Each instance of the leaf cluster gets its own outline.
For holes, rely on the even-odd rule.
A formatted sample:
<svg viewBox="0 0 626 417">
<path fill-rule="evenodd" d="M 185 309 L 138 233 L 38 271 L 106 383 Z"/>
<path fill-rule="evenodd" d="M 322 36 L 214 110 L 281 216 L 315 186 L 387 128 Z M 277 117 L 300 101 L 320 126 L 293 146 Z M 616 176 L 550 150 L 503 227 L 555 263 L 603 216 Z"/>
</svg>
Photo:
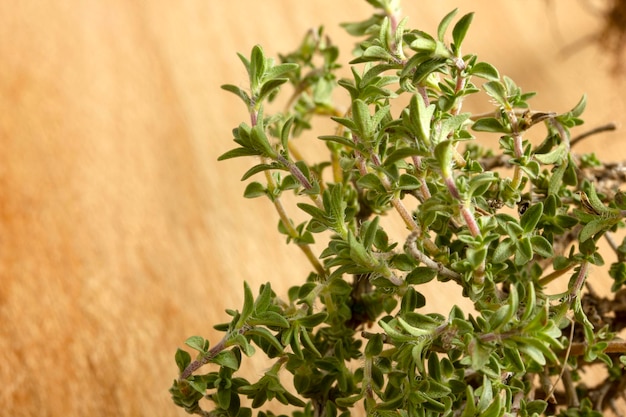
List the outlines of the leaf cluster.
<svg viewBox="0 0 626 417">
<path fill-rule="evenodd" d="M 377 11 L 367 20 L 343 25 L 350 34 L 361 38 L 354 51 L 350 79 L 337 79 L 339 51 L 319 28 L 308 32 L 297 49 L 276 61 L 266 56 L 260 45 L 253 48 L 249 57 L 239 56 L 249 76 L 249 88 L 222 86 L 242 100 L 250 118 L 232 130 L 236 147 L 220 156 L 220 160 L 252 156 L 256 163 L 243 176 L 246 198 L 268 198 L 278 211 L 278 231 L 301 250 L 313 269 L 304 282 L 291 288 L 285 299 L 275 294 L 268 282 L 256 294 L 245 284 L 242 310 L 228 310 L 231 320 L 215 327 L 225 335 L 215 346 L 197 335 L 185 341 L 197 357 L 179 348 L 175 358 L 180 373 L 170 390 L 175 403 L 191 413 L 210 416 L 274 415 L 259 409 L 273 400 L 294 408 L 293 416 L 349 416 L 358 405 L 370 416 L 483 416 L 588 415 L 611 404 L 603 396 L 594 403 L 573 397 L 585 385 L 571 377 L 564 393 L 555 388 L 563 373 L 576 375 L 589 364 L 600 362 L 610 371 L 605 387 L 621 386 L 626 350 L 615 334 L 626 325 L 604 310 L 591 316 L 594 297 L 584 292 L 594 267 L 605 264 L 597 243 L 625 226 L 626 197 L 599 176 L 586 175 L 589 167 L 602 170 L 605 166 L 592 155 L 573 154 L 571 132 L 582 124 L 585 96 L 568 113 L 534 111 L 529 94 L 492 65 L 462 51 L 474 14 L 457 17 L 456 9 L 442 19 L 435 36 L 409 27 L 396 0 L 367 0 Z M 451 304 L 448 315 L 429 313 L 423 285 L 438 285 L 451 280 L 474 305 L 472 312 Z M 298 151 L 296 137 L 312 134 L 316 117 L 332 120 L 335 129 L 317 137 L 328 151 L 328 160 L 312 164 Z M 626 240 L 615 247 L 609 273 L 616 302 L 626 283 Z M 258 380 L 249 381 L 238 374 L 246 358 L 263 354 L 273 363 Z M 464 99 L 472 94 L 493 104 L 494 110 L 485 116 L 463 111 Z M 381 225 L 383 216 L 398 216 L 407 228 L 400 238 Z M 283 111 L 266 111 L 287 85 L 291 87 Z M 477 144 L 482 137 L 498 135 L 498 150 L 486 150 Z M 549 283 L 565 279 L 568 283 L 564 292 L 554 293 Z M 288 210 L 299 210 L 308 220 L 295 225 Z M 283 202 L 283 193 L 294 194 L 299 201 L 288 209 Z M 337 93 L 350 101 L 345 111 L 335 102 Z M 318 240 L 327 246 L 317 255 L 311 245 Z M 539 145 L 527 137 L 544 135 Z M 207 364 L 212 370 L 203 374 L 198 371 Z"/>
</svg>

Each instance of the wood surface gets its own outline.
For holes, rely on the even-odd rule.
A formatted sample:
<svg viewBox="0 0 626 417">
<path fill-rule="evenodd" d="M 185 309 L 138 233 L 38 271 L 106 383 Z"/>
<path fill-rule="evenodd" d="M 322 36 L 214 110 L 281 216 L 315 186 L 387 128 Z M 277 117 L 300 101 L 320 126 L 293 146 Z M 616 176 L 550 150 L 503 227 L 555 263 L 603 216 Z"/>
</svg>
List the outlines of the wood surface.
<svg viewBox="0 0 626 417">
<path fill-rule="evenodd" d="M 211 326 L 227 319 L 223 308 L 240 308 L 243 279 L 255 287 L 270 279 L 280 295 L 309 271 L 303 256 L 275 233 L 277 218 L 267 201 L 243 200 L 240 177 L 251 161 L 239 160 L 216 163 L 217 156 L 231 148 L 231 129 L 247 117 L 238 99 L 219 89 L 224 82 L 245 86 L 246 77 L 235 52 L 248 53 L 254 44 L 262 44 L 269 55 L 294 49 L 305 30 L 323 23 L 329 36 L 344 47 L 343 61 L 348 62 L 351 42 L 337 23 L 365 18 L 371 8 L 362 0 L 267 1 L 165 0 L 25 0 L 0 2 L 0 414 L 8 416 L 185 416 L 172 404 L 167 391 L 177 372 L 173 355 L 188 336 L 220 337 Z M 440 18 L 454 7 L 477 12 L 465 48 L 494 64 L 527 91 L 538 91 L 536 110 L 566 111 L 588 93 L 588 127 L 612 121 L 624 123 L 626 107 L 624 77 L 609 77 L 611 61 L 597 45 L 579 41 L 598 30 L 600 21 L 577 2 L 565 3 L 534 0 L 501 2 L 444 0 L 435 2 L 404 1 L 410 24 L 432 32 Z M 608 159 L 624 159 L 623 131 L 592 139 L 583 145 Z M 430 307 L 447 311 L 451 301 L 429 292 Z M 259 376 L 263 365 L 250 365 L 246 372 Z M 564 58 L 559 51 L 573 45 L 574 53 Z"/>
</svg>

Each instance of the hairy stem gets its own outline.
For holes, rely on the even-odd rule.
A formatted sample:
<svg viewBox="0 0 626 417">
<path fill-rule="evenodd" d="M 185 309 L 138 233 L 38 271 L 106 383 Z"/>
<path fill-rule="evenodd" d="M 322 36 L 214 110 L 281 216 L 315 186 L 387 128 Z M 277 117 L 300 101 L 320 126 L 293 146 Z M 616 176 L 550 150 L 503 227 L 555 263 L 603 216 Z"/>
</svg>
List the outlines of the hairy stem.
<svg viewBox="0 0 626 417">
<path fill-rule="evenodd" d="M 228 347 L 228 341 L 232 338 L 233 334 L 232 332 L 227 334 L 205 354 L 198 359 L 191 362 L 179 376 L 179 382 L 188 378 L 196 371 L 203 366 L 211 361 L 212 359 L 226 348 Z M 236 331 L 237 334 L 243 334 L 250 329 L 249 327 L 244 325 L 244 326 Z"/>
<path fill-rule="evenodd" d="M 453 280 L 458 283 L 462 283 L 462 275 L 448 268 L 441 263 L 433 260 L 417 248 L 417 240 L 418 236 L 417 232 L 412 232 L 406 240 L 405 248 L 409 254 L 415 259 L 421 262 L 427 267 L 436 271 L 442 278 Z"/>
<path fill-rule="evenodd" d="M 293 239 L 297 239 L 300 235 L 293 225 L 288 216 L 280 199 L 277 196 L 273 201 L 274 206 L 278 213 L 282 223 L 289 236 Z M 297 245 L 303 252 L 314 268 L 317 274 L 322 278 L 327 277 L 327 272 L 319 261 L 315 254 L 313 252 L 309 244 L 303 243 L 297 243 Z"/>
<path fill-rule="evenodd" d="M 587 276 L 589 267 L 589 261 L 585 261 L 581 263 L 577 276 L 574 283 L 572 287 L 569 291 L 569 299 L 572 300 L 580 295 L 580 292 L 583 286 Z"/>
<path fill-rule="evenodd" d="M 279 197 L 277 196 L 272 199 L 274 206 L 278 213 L 282 223 L 290 237 L 294 239 L 298 238 L 299 234 L 290 220 Z M 303 252 L 316 271 L 320 278 L 326 277 L 327 273 L 311 249 L 310 245 L 303 243 L 297 243 L 297 245 Z M 291 163 L 279 155 L 279 158 L 282 158 L 282 163 L 290 164 L 294 169 L 289 171 L 295 176 L 305 189 L 307 184 L 310 190 L 312 187 L 302 172 L 298 169 L 296 165 Z M 272 176 L 270 171 L 265 171 L 265 175 L 270 193 L 277 188 L 277 184 Z M 254 128 L 258 121 L 258 113 L 252 109 L 250 113 L 251 124 Z M 316 204 L 321 205 L 321 199 L 317 196 Z"/>
<path fill-rule="evenodd" d="M 456 78 L 455 93 L 457 94 L 461 92 L 465 86 L 466 82 L 466 78 L 463 73 L 466 67 L 464 60 L 460 57 L 455 58 L 455 59 L 455 65 L 458 72 Z M 460 114 L 462 108 L 463 102 L 463 95 L 458 95 L 456 99 L 456 105 L 452 112 L 456 115 Z"/>
<path fill-rule="evenodd" d="M 516 159 L 520 159 L 523 154 L 523 139 L 520 132 L 518 119 L 516 113 L 512 109 L 507 112 L 511 125 L 513 141 L 514 141 L 514 155 Z M 513 175 L 512 186 L 515 190 L 518 188 L 521 182 L 521 169 L 519 164 L 514 165 L 514 171 Z"/>
</svg>

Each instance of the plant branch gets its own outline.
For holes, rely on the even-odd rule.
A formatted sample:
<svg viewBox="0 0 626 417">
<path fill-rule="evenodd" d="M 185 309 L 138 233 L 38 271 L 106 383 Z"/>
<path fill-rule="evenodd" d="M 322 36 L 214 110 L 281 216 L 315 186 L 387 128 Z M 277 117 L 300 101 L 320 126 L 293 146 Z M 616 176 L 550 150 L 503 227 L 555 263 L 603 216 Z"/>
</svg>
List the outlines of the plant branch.
<svg viewBox="0 0 626 417">
<path fill-rule="evenodd" d="M 466 65 L 462 57 L 456 57 L 454 60 L 457 71 L 457 76 L 455 88 L 456 101 L 456 105 L 452 112 L 456 115 L 460 114 L 462 108 L 464 95 L 458 95 L 465 87 L 466 82 L 466 78 L 463 73 L 466 68 Z"/>
<path fill-rule="evenodd" d="M 589 261 L 583 261 L 580 265 L 580 267 L 572 288 L 569 291 L 569 297 L 570 301 L 579 296 L 581 290 L 583 286 L 588 273 L 589 265 Z"/>
<path fill-rule="evenodd" d="M 405 244 L 405 248 L 409 254 L 415 259 L 421 262 L 427 267 L 436 271 L 439 275 L 445 279 L 450 279 L 458 283 L 462 283 L 462 275 L 448 268 L 441 263 L 433 260 L 417 248 L 417 242 L 418 234 L 414 232 L 408 236 Z"/>
<path fill-rule="evenodd" d="M 581 134 L 575 137 L 570 140 L 570 146 L 572 147 L 579 143 L 583 140 L 589 137 L 600 133 L 609 131 L 613 131 L 617 129 L 617 125 L 612 122 L 604 125 L 599 126 Z"/>
<path fill-rule="evenodd" d="M 274 206 L 278 213 L 281 221 L 287 231 L 288 235 L 293 239 L 297 239 L 299 235 L 290 220 L 279 197 L 275 195 L 272 199 Z M 327 276 L 327 272 L 323 267 L 316 256 L 312 252 L 310 245 L 298 242 L 297 245 L 303 252 L 316 271 L 320 278 Z M 312 187 L 302 172 L 298 169 L 296 165 L 291 163 L 279 155 L 279 162 L 283 163 L 290 167 L 290 171 L 303 187 L 308 186 L 310 190 Z M 276 189 L 277 185 L 270 171 L 265 171 L 265 176 L 270 192 Z M 258 113 L 251 109 L 250 114 L 251 123 L 253 127 L 257 124 L 258 118 Z M 317 205 L 321 204 L 321 199 L 317 195 Z"/>
<path fill-rule="evenodd" d="M 556 270 L 538 280 L 538 284 L 542 287 L 547 285 L 556 279 L 560 277 L 572 269 L 577 265 L 575 264 L 571 264 L 565 268 L 558 270 Z"/>
<path fill-rule="evenodd" d="M 299 234 L 293 225 L 286 212 L 280 198 L 276 197 L 273 200 L 274 206 L 279 215 L 280 219 L 288 234 L 293 240 L 299 238 Z M 297 242 L 296 244 L 303 252 L 314 268 L 316 272 L 322 279 L 328 275 L 327 272 L 319 261 L 317 257 L 313 252 L 309 244 Z M 267 175 L 271 178 L 271 173 Z"/>
<path fill-rule="evenodd" d="M 619 339 L 615 339 L 605 342 L 607 345 L 603 352 L 607 354 L 626 354 L 626 341 Z M 587 342 L 576 342 L 571 344 L 571 348 L 570 353 L 571 356 L 579 356 L 584 355 L 587 350 L 589 346 Z"/>
<path fill-rule="evenodd" d="M 511 124 L 512 135 L 514 143 L 514 155 L 516 159 L 521 159 L 523 152 L 523 141 L 519 127 L 518 118 L 513 110 L 506 111 Z M 521 168 L 519 164 L 515 164 L 512 183 L 512 188 L 517 189 L 521 182 Z"/>
<path fill-rule="evenodd" d="M 190 377 L 193 373 L 203 366 L 208 363 L 223 350 L 228 347 L 228 341 L 233 337 L 233 332 L 229 332 L 215 345 L 207 352 L 199 358 L 190 363 L 180 375 L 178 380 L 181 381 L 185 380 Z M 239 329 L 234 332 L 239 334 L 243 334 L 250 329 L 246 324 Z"/>
</svg>

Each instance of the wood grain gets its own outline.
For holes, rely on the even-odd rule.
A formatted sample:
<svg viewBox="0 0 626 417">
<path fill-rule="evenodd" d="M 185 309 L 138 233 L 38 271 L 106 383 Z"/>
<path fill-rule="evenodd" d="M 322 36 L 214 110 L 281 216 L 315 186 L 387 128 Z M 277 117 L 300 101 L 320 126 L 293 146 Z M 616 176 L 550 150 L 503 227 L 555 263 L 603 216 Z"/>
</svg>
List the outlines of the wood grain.
<svg viewBox="0 0 626 417">
<path fill-rule="evenodd" d="M 350 41 L 336 25 L 341 21 L 366 17 L 370 7 L 361 1 L 219 1 L 25 0 L 0 3 L 0 324 L 0 406 L 4 416 L 162 416 L 185 415 L 171 404 L 167 390 L 176 373 L 173 353 L 191 335 L 217 336 L 211 325 L 226 319 L 223 308 L 240 306 L 244 278 L 254 286 L 271 279 L 280 294 L 309 271 L 296 248 L 283 249 L 283 239 L 274 233 L 277 220 L 268 203 L 241 199 L 243 185 L 237 180 L 248 165 L 246 161 L 216 162 L 217 156 L 230 148 L 230 130 L 246 116 L 236 99 L 219 89 L 220 83 L 246 84 L 236 51 L 246 54 L 255 43 L 261 43 L 271 55 L 295 47 L 305 29 L 323 23 L 334 40 L 349 47 Z M 568 11 L 541 1 L 495 3 L 484 0 L 471 3 L 477 15 L 466 46 L 514 78 L 526 90 L 540 91 L 538 109 L 565 111 L 585 92 L 589 93 L 589 125 L 624 120 L 624 80 L 607 77 L 609 62 L 595 46 L 584 47 L 571 58 L 559 58 L 560 35 L 571 40 L 595 30 L 598 22 L 579 9 Z M 471 11 L 463 1 L 439 1 L 420 6 L 406 1 L 411 24 L 432 30 L 446 12 L 459 4 L 463 12 Z M 618 132 L 594 140 L 602 155 L 613 157 L 624 155 Z M 448 301 L 434 297 L 433 308 L 449 309 Z M 260 373 L 263 367 L 253 365 L 247 372 Z M 550 7 L 557 7 L 557 13 L 550 18 Z"/>
</svg>

